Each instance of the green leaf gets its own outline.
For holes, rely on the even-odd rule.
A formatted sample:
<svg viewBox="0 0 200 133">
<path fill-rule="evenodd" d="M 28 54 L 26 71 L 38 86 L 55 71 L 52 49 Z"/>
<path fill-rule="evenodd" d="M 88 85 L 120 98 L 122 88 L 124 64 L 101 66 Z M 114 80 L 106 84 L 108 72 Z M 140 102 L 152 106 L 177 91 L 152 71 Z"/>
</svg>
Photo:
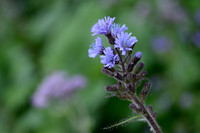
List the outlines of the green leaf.
<svg viewBox="0 0 200 133">
<path fill-rule="evenodd" d="M 119 126 L 125 124 L 129 122 L 137 119 L 141 117 L 143 117 L 143 115 L 136 115 L 138 116 L 134 116 L 127 119 L 123 120 L 120 122 L 112 125 L 108 127 L 102 128 L 106 130 L 107 129 L 111 129 L 111 128 Z"/>
</svg>

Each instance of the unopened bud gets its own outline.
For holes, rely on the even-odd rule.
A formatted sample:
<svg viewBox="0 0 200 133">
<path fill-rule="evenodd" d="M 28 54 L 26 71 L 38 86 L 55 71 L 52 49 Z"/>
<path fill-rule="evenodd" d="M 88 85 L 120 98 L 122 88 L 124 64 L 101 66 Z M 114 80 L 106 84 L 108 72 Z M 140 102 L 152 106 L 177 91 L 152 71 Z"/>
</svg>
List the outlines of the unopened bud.
<svg viewBox="0 0 200 133">
<path fill-rule="evenodd" d="M 142 52 L 139 51 L 134 54 L 132 62 L 135 64 L 137 64 L 137 63 L 142 57 Z"/>
<path fill-rule="evenodd" d="M 118 83 L 116 85 L 119 91 L 123 92 L 126 91 L 126 90 L 122 84 L 122 83 L 118 81 Z"/>
<path fill-rule="evenodd" d="M 133 70 L 134 64 L 135 63 L 130 62 L 128 65 L 127 71 L 130 72 Z"/>
<path fill-rule="evenodd" d="M 140 74 L 141 78 L 144 78 L 147 74 L 147 72 L 146 71 L 142 71 L 141 76 Z"/>
<path fill-rule="evenodd" d="M 115 72 L 115 68 L 106 68 L 111 72 Z"/>
<path fill-rule="evenodd" d="M 133 93 L 137 92 L 136 91 L 135 86 L 134 86 L 130 84 L 127 85 L 127 90 Z"/>
<path fill-rule="evenodd" d="M 144 65 L 143 61 L 142 63 L 141 61 L 138 65 L 137 63 L 136 69 L 135 67 L 134 73 L 137 74 L 143 69 Z"/>
<path fill-rule="evenodd" d="M 115 73 L 114 77 L 118 80 L 122 80 L 123 79 L 121 75 L 117 72 L 118 73 Z"/>
<path fill-rule="evenodd" d="M 124 73 L 123 76 L 123 80 L 126 81 L 127 79 L 128 74 L 126 73 Z"/>
<path fill-rule="evenodd" d="M 103 67 L 102 70 L 103 73 L 111 77 L 113 77 L 115 75 L 105 67 Z"/>
<path fill-rule="evenodd" d="M 114 68 L 102 67 L 105 69 L 110 72 L 115 72 L 115 68 Z"/>
<path fill-rule="evenodd" d="M 145 78 L 144 77 L 148 74 L 147 73 L 146 71 L 142 71 L 142 72 L 138 74 L 137 79 L 137 80 L 141 80 Z"/>
<path fill-rule="evenodd" d="M 117 86 L 115 85 L 111 86 L 107 85 L 109 86 L 106 86 L 105 90 L 106 88 L 106 91 L 111 92 L 117 92 L 118 90 Z"/>
<path fill-rule="evenodd" d="M 151 86 L 150 85 L 149 83 L 145 83 L 141 92 L 140 93 L 140 97 L 143 102 L 144 102 L 147 96 Z"/>
<path fill-rule="evenodd" d="M 137 76 L 135 75 L 137 74 L 132 74 L 131 77 L 132 77 L 132 81 L 135 81 Z"/>
</svg>

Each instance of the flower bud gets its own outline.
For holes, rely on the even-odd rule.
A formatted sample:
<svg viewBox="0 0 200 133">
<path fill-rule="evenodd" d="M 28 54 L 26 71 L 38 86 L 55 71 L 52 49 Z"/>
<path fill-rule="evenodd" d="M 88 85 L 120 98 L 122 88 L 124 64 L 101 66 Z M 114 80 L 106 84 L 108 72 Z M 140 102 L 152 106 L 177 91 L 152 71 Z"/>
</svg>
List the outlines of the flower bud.
<svg viewBox="0 0 200 133">
<path fill-rule="evenodd" d="M 111 72 L 115 72 L 115 68 L 106 68 Z"/>
<path fill-rule="evenodd" d="M 123 80 L 126 81 L 127 79 L 128 74 L 126 73 L 124 73 L 123 76 Z"/>
<path fill-rule="evenodd" d="M 137 74 L 132 74 L 131 77 L 132 77 L 132 81 L 135 81 L 137 76 L 135 75 Z"/>
<path fill-rule="evenodd" d="M 114 77 L 118 80 L 122 80 L 123 79 L 121 75 L 122 74 L 119 74 L 118 72 L 114 74 Z"/>
<path fill-rule="evenodd" d="M 142 71 L 141 76 L 140 74 L 141 77 L 139 78 L 144 78 L 147 74 L 147 72 L 146 71 Z"/>
<path fill-rule="evenodd" d="M 142 102 L 144 102 L 147 96 L 151 86 L 150 83 L 145 83 L 143 87 L 141 92 L 140 93 L 140 97 Z"/>
<path fill-rule="evenodd" d="M 102 68 L 102 72 L 108 76 L 113 77 L 115 75 L 110 71 L 107 69 L 109 68 L 104 67 Z"/>
<path fill-rule="evenodd" d="M 130 62 L 128 65 L 127 71 L 130 72 L 133 70 L 134 64 L 135 63 Z"/>
<path fill-rule="evenodd" d="M 127 90 L 133 93 L 137 92 L 136 91 L 135 86 L 134 86 L 130 84 L 127 85 Z"/>
<path fill-rule="evenodd" d="M 122 83 L 118 81 L 118 83 L 116 85 L 119 91 L 121 92 L 125 92 L 126 90 L 122 84 Z"/>
<path fill-rule="evenodd" d="M 117 82 L 117 86 L 120 90 L 122 87 L 122 83 L 121 82 Z"/>
<path fill-rule="evenodd" d="M 137 80 L 141 80 L 145 78 L 144 77 L 148 74 L 147 73 L 145 70 L 143 71 L 139 74 L 138 73 Z"/>
<path fill-rule="evenodd" d="M 105 89 L 107 90 L 105 91 L 112 92 L 117 92 L 118 90 L 117 86 L 115 85 L 111 86 L 107 85 Z"/>
<path fill-rule="evenodd" d="M 143 61 L 142 63 L 141 61 L 138 65 L 137 63 L 136 69 L 135 67 L 134 73 L 137 74 L 143 69 L 144 65 Z"/>
<path fill-rule="evenodd" d="M 135 53 L 133 57 L 132 61 L 134 64 L 138 64 L 137 63 L 142 57 L 142 53 L 139 51 Z"/>
</svg>

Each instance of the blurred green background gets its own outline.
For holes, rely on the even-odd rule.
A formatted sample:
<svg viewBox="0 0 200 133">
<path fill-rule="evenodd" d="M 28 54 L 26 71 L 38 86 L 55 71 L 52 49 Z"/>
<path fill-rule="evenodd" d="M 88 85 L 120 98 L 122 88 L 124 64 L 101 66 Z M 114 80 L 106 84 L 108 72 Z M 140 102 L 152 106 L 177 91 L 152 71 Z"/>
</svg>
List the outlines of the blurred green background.
<svg viewBox="0 0 200 133">
<path fill-rule="evenodd" d="M 110 95 L 104 91 L 105 85 L 114 84 L 116 81 L 104 75 L 101 71 L 102 65 L 98 57 L 94 59 L 88 57 L 88 48 L 95 38 L 91 36 L 90 28 L 97 22 L 97 20 L 106 16 L 116 17 L 116 23 L 125 24 L 129 28 L 128 32 L 132 32 L 139 40 L 133 52 L 140 51 L 144 54 L 142 60 L 145 64 L 145 68 L 153 84 L 150 94 L 147 100 L 147 105 L 152 104 L 154 108 L 158 113 L 157 120 L 165 133 L 200 133 L 200 24 L 200 0 L 154 0 L 150 1 L 146 0 L 48 0 L 1 0 L 0 3 L 0 133 L 101 133 L 105 132 L 122 133 L 149 133 L 149 128 L 146 123 L 140 122 L 134 122 L 126 124 L 110 130 L 103 130 L 103 128 L 132 116 L 132 111 L 128 108 L 129 102 L 120 100 L 117 98 L 105 98 Z M 88 78 L 89 84 L 85 89 L 78 92 L 72 98 L 43 109 L 34 108 L 31 104 L 31 98 L 44 77 L 57 70 L 64 70 L 71 75 L 78 74 L 84 75 Z"/>
</svg>

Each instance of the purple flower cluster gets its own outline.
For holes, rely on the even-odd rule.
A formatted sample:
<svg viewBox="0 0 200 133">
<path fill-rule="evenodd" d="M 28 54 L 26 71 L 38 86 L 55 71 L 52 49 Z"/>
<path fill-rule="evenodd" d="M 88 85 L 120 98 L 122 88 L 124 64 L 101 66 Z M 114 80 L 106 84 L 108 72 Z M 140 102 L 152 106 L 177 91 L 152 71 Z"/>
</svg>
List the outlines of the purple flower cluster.
<svg viewBox="0 0 200 133">
<path fill-rule="evenodd" d="M 133 47 L 137 41 L 137 39 L 135 36 L 131 36 L 132 33 L 128 33 L 124 31 L 128 30 L 128 29 L 125 24 L 121 26 L 122 25 L 114 23 L 115 17 L 114 18 L 108 17 L 104 17 L 104 19 L 99 19 L 97 23 L 92 27 L 91 32 L 93 33 L 92 36 L 98 35 L 100 34 L 104 35 L 108 38 L 109 42 L 111 45 L 111 47 L 104 48 L 102 44 L 102 39 L 99 37 L 96 38 L 94 43 L 91 45 L 89 50 L 88 51 L 89 57 L 94 58 L 98 55 L 100 55 L 101 63 L 104 64 L 105 67 L 112 68 L 118 63 L 119 63 L 119 50 L 123 56 L 126 56 L 127 51 L 132 51 Z"/>
<path fill-rule="evenodd" d="M 80 75 L 73 76 L 72 78 L 68 77 L 66 73 L 63 71 L 57 71 L 50 75 L 45 78 L 42 83 L 38 88 L 34 94 L 32 98 L 32 102 L 33 106 L 40 108 L 41 108 L 45 107 L 49 105 L 51 99 L 65 99 L 69 97 L 73 94 L 73 92 L 77 90 L 85 87 L 87 83 L 87 81 L 85 77 Z"/>
</svg>

